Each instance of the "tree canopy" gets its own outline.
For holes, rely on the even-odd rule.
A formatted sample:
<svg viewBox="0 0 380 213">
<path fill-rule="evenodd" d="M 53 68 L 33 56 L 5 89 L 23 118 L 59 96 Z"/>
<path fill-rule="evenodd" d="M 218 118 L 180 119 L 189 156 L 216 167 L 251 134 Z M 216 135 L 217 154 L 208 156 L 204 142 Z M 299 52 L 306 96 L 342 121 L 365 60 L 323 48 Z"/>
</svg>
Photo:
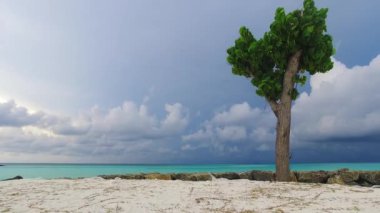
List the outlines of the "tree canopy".
<svg viewBox="0 0 380 213">
<path fill-rule="evenodd" d="M 241 27 L 240 32 L 240 37 L 235 41 L 235 45 L 231 47 L 227 50 L 228 55 L 227 60 L 232 66 L 232 72 L 237 75 L 244 76 L 252 79 L 251 82 L 256 88 L 256 93 L 271 101 L 279 102 L 282 92 L 284 75 L 287 69 L 288 61 L 295 53 L 300 52 L 301 56 L 298 71 L 292 80 L 296 83 L 305 84 L 306 80 L 305 71 L 312 75 L 318 72 L 325 72 L 331 69 L 333 65 L 331 58 L 335 51 L 332 42 L 332 37 L 327 34 L 326 20 L 328 8 L 317 9 L 313 0 L 305 0 L 303 4 L 303 9 L 299 9 L 289 13 L 285 12 L 284 8 L 277 8 L 274 20 L 270 26 L 270 30 L 264 34 L 262 38 L 258 40 L 253 36 L 249 29 L 245 27 Z M 296 86 L 290 94 L 293 100 L 296 99 L 299 93 Z"/>
</svg>

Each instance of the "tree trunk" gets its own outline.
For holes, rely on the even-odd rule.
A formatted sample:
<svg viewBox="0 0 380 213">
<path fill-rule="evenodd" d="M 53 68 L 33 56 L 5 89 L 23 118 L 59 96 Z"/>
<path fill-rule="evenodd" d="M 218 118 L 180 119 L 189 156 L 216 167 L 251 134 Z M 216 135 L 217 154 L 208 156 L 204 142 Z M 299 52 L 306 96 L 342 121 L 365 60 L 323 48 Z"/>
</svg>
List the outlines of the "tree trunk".
<svg viewBox="0 0 380 213">
<path fill-rule="evenodd" d="M 276 106 L 272 107 L 273 110 L 277 118 L 277 125 L 276 129 L 277 133 L 276 138 L 276 181 L 290 181 L 289 153 L 290 143 L 289 144 L 291 121 L 291 108 L 292 100 L 291 93 L 294 87 L 294 77 L 297 73 L 299 69 L 299 63 L 302 51 L 298 51 L 289 59 L 287 69 L 284 75 L 283 88 L 281 96 L 280 103 L 276 103 Z"/>
<path fill-rule="evenodd" d="M 276 156 L 276 181 L 290 181 L 289 156 L 289 139 L 290 135 L 291 117 L 291 102 L 287 103 L 282 103 L 279 109 L 278 114 L 276 132 L 277 130 L 276 141 L 276 152 L 275 150 Z"/>
</svg>

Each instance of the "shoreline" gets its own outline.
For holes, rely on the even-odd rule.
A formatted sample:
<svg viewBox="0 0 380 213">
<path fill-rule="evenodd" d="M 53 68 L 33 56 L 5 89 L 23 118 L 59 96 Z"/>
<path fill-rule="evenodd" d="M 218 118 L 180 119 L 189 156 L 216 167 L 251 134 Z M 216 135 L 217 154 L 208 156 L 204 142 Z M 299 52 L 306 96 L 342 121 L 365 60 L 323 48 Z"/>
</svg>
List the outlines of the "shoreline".
<svg viewBox="0 0 380 213">
<path fill-rule="evenodd" d="M 181 165 L 130 165 L 126 164 L 120 165 L 112 165 L 106 164 L 102 165 L 64 164 L 7 164 L 0 168 L 0 180 L 10 178 L 19 175 L 25 178 L 37 178 L 50 179 L 66 177 L 72 178 L 87 177 L 94 177 L 99 175 L 122 174 L 153 173 L 157 172 L 166 174 L 171 173 L 196 173 L 207 172 L 218 173 L 231 172 L 240 173 L 253 170 L 270 171 L 275 171 L 275 164 L 231 164 L 227 165 L 223 164 Z M 348 168 L 351 170 L 356 170 L 373 171 L 380 170 L 380 162 L 375 163 L 343 163 L 337 164 L 333 163 L 311 164 L 305 163 L 299 164 L 292 164 L 291 171 L 317 171 L 321 170 L 330 171 L 335 171 L 344 168 Z"/>
<path fill-rule="evenodd" d="M 309 184 L 293 182 L 287 183 L 282 182 L 252 181 L 245 179 L 232 180 L 220 179 L 214 179 L 210 181 L 187 181 L 175 180 L 171 181 L 159 180 L 128 180 L 119 178 L 108 180 L 98 177 L 72 180 L 59 179 L 51 180 L 20 180 L 0 182 L 0 212 L 129 212 L 239 212 L 243 213 L 264 212 L 376 212 L 380 207 L 380 188 L 367 188 L 356 186 L 349 186 L 334 184 Z"/>
<path fill-rule="evenodd" d="M 147 173 L 125 174 L 101 175 L 96 176 L 108 180 L 113 179 L 144 180 L 144 179 L 151 180 L 171 180 L 194 181 L 208 181 L 216 179 L 225 179 L 232 180 L 245 179 L 253 181 L 265 181 L 276 182 L 275 173 L 271 171 L 251 170 L 253 171 L 242 172 L 238 173 L 234 172 L 212 173 L 213 172 L 205 173 Z M 351 171 L 347 169 L 342 169 L 335 171 L 291 171 L 291 178 L 290 182 L 312 183 L 325 184 L 356 185 L 368 187 L 380 185 L 380 171 Z M 80 177 L 81 178 L 60 177 L 62 178 L 50 179 L 44 179 L 47 180 L 70 179 L 72 180 L 85 179 Z M 4 181 L 24 179 L 20 176 L 15 176 L 15 177 L 2 180 Z"/>
</svg>

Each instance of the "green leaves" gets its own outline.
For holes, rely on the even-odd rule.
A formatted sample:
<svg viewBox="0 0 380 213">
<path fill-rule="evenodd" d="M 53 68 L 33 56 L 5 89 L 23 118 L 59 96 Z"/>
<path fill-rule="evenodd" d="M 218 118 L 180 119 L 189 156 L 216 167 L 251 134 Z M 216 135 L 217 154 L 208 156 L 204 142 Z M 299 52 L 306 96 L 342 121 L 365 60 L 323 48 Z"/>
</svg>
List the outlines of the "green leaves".
<svg viewBox="0 0 380 213">
<path fill-rule="evenodd" d="M 263 38 L 256 40 L 248 28 L 244 27 L 239 29 L 240 37 L 235 41 L 235 45 L 227 50 L 228 55 L 227 60 L 232 66 L 232 72 L 237 75 L 241 75 L 252 79 L 253 86 L 257 88 L 256 93 L 259 95 L 275 101 L 279 100 L 283 87 L 283 82 L 284 75 L 287 70 L 289 58 L 296 52 L 301 50 L 302 54 L 300 60 L 299 71 L 307 71 L 312 75 L 318 72 L 326 72 L 334 66 L 331 57 L 335 51 L 332 44 L 332 37 L 326 33 L 326 20 L 328 9 L 324 8 L 320 9 L 316 8 L 313 0 L 304 0 L 303 9 L 294 11 L 289 13 L 285 12 L 284 8 L 277 8 L 274 20 L 270 26 L 270 30 L 264 34 Z M 303 86 L 306 82 L 306 76 L 302 75 L 298 72 L 292 81 Z M 298 95 L 298 91 L 295 87 L 290 94 L 294 100 Z"/>
<path fill-rule="evenodd" d="M 251 56 L 248 50 L 252 43 L 256 41 L 252 34 L 251 33 L 247 28 L 243 27 L 241 27 L 239 33 L 240 31 L 240 37 L 236 40 L 235 41 L 235 46 L 232 47 L 227 50 L 228 55 L 227 60 L 229 63 L 233 65 L 232 72 L 237 75 L 242 75 L 246 77 L 250 77 L 252 75 L 250 72 L 252 64 L 251 61 Z"/>
<path fill-rule="evenodd" d="M 257 78 L 252 79 L 251 83 L 257 88 L 256 92 L 259 96 L 263 96 L 268 98 L 272 100 L 276 100 L 280 98 L 280 95 L 282 90 L 282 86 L 283 74 L 281 73 L 265 73 L 261 79 Z"/>
<path fill-rule="evenodd" d="M 313 33 L 314 29 L 314 26 L 308 26 L 308 28 L 307 26 L 303 32 L 304 36 L 309 36 Z"/>
<path fill-rule="evenodd" d="M 293 81 L 296 83 L 298 83 L 303 86 L 303 84 L 304 86 L 307 80 L 307 77 L 303 75 L 298 74 L 294 77 Z"/>
</svg>

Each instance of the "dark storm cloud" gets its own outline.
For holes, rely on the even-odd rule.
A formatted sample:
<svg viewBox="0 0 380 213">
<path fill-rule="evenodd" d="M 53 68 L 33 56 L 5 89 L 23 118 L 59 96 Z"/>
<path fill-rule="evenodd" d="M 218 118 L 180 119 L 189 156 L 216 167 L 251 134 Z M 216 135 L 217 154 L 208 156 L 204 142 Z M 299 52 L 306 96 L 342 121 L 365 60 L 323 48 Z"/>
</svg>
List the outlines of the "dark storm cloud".
<svg viewBox="0 0 380 213">
<path fill-rule="evenodd" d="M 79 161 L 96 160 L 119 162 L 244 162 L 269 161 L 273 158 L 274 118 L 263 100 L 257 96 L 248 79 L 231 75 L 231 68 L 226 61 L 226 50 L 238 36 L 238 29 L 243 25 L 247 25 L 258 38 L 269 29 L 276 7 L 283 6 L 288 11 L 301 7 L 302 1 L 196 0 L 192 1 L 178 0 L 129 0 L 125 1 L 79 0 L 51 1 L 5 0 L 0 2 L 0 100 L 15 99 L 22 107 L 10 102 L 0 104 L 1 150 L 11 150 L 15 153 L 31 152 L 41 154 L 38 159 L 54 159 Z M 316 146 L 314 152 L 307 152 L 307 148 L 319 143 L 345 148 L 345 144 L 362 141 L 366 146 L 361 149 L 359 145 L 346 153 L 362 153 L 365 149 L 371 157 L 377 148 L 377 133 L 379 129 L 378 72 L 361 69 L 343 69 L 333 74 L 313 78 L 311 85 L 295 104 L 292 135 L 293 147 L 311 154 L 309 158 L 319 161 L 322 153 L 333 153 L 348 159 L 349 154 L 339 154 L 338 147 L 331 152 Z M 328 31 L 332 34 L 337 51 L 336 58 L 348 67 L 366 64 L 380 52 L 380 30 L 372 21 L 380 19 L 378 11 L 380 1 L 351 1 L 316 1 L 317 6 L 329 7 L 328 22 Z M 30 105 L 20 103 L 29 103 L 44 113 L 33 113 L 26 108 Z M 135 106 L 127 107 L 123 103 L 129 99 Z M 4 154 L 9 159 L 28 159 Z M 102 110 L 87 110 L 96 105 Z M 370 65 L 377 71 L 379 66 Z M 61 155 L 47 155 L 55 152 Z"/>
</svg>

